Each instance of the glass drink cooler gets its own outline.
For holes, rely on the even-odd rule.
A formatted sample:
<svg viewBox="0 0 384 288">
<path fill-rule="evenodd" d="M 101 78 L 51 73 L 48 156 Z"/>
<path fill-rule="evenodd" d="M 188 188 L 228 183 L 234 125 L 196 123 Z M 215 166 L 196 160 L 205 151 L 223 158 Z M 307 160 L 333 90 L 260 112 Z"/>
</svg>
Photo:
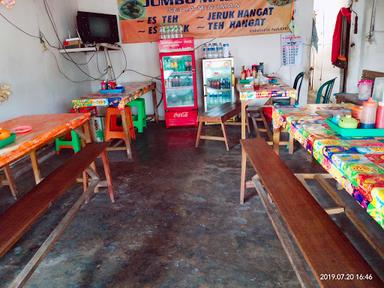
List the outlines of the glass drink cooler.
<svg viewBox="0 0 384 288">
<path fill-rule="evenodd" d="M 166 126 L 167 128 L 175 126 L 197 126 L 197 104 L 196 81 L 195 59 L 193 50 L 191 51 L 172 52 L 162 53 L 160 50 L 160 63 L 164 103 Z M 176 41 L 179 39 L 171 39 Z"/>
<path fill-rule="evenodd" d="M 236 102 L 234 86 L 234 63 L 233 58 L 217 58 L 213 59 L 203 59 L 202 63 L 203 75 L 204 97 L 204 106 L 206 112 L 216 106 L 229 102 Z"/>
</svg>

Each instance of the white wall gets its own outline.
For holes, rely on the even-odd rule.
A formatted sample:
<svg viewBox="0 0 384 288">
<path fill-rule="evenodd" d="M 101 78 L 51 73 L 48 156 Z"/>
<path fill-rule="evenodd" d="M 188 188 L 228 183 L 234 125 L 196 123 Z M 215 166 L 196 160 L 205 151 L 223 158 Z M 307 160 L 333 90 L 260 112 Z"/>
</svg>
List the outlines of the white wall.
<svg viewBox="0 0 384 288">
<path fill-rule="evenodd" d="M 290 67 L 281 67 L 280 60 L 280 34 L 238 37 L 219 39 L 218 41 L 226 42 L 230 43 L 231 52 L 235 59 L 236 66 L 235 70 L 238 75 L 242 65 L 249 65 L 260 62 L 264 62 L 268 73 L 276 72 L 288 83 L 292 85 L 295 77 L 300 71 L 308 71 L 309 67 L 312 24 L 313 0 L 298 0 L 296 3 L 296 30 L 297 34 L 303 36 L 306 44 L 302 65 Z M 156 43 L 141 43 L 139 44 L 124 44 L 123 47 L 128 59 L 128 68 L 153 76 L 160 76 L 158 52 Z M 117 0 L 111 0 L 96 1 L 92 0 L 78 0 L 79 6 L 79 10 L 94 12 L 113 14 L 117 14 Z M 117 75 L 122 70 L 123 62 L 121 53 L 117 52 L 112 52 L 115 69 Z M 121 82 L 132 81 L 139 81 L 149 79 L 132 72 L 127 72 L 120 80 Z M 307 97 L 308 83 L 307 79 L 303 84 L 301 98 L 302 103 L 306 102 Z M 198 71 L 199 95 L 201 95 L 201 79 L 200 68 Z M 197 46 L 210 39 L 198 39 L 195 44 Z M 95 62 L 89 66 L 90 71 L 97 70 Z M 197 51 L 198 59 L 201 55 L 201 51 Z M 98 85 L 93 87 L 98 90 Z M 146 107 L 149 111 L 151 107 Z"/>
<path fill-rule="evenodd" d="M 30 38 L 6 23 L 4 19 L 0 17 L 0 33 L 1 37 L 0 52 L 0 83 L 11 84 L 13 93 L 8 101 L 0 105 L 0 121 L 21 115 L 63 112 L 68 111 L 71 99 L 81 95 L 90 89 L 90 83 L 75 84 L 68 81 L 58 72 L 53 55 L 49 52 L 44 52 L 38 39 Z M 39 27 L 51 42 L 58 45 L 43 7 L 42 0 L 17 1 L 14 9 L 8 10 L 0 4 L 0 12 L 14 23 L 35 36 L 39 34 Z M 64 1 L 58 0 L 49 0 L 61 38 L 65 38 L 69 30 L 74 31 L 77 0 Z M 68 76 L 74 79 L 84 79 L 83 75 L 78 72 L 76 67 L 57 55 L 59 64 Z M 87 59 L 83 55 L 77 55 L 75 59 L 83 62 Z"/>
<path fill-rule="evenodd" d="M 347 7 L 349 0 L 314 0 L 314 10 L 316 14 L 316 24 L 319 40 L 319 49 L 317 53 L 315 49 L 313 49 L 314 83 L 314 90 L 317 91 L 324 82 L 337 77 L 333 91 L 333 93 L 340 92 L 340 81 L 341 69 L 334 66 L 331 62 L 333 35 L 338 13 L 342 7 Z"/>
<path fill-rule="evenodd" d="M 361 76 L 362 70 L 364 69 L 384 72 L 384 1 L 380 0 L 377 1 L 376 24 L 376 30 L 378 30 L 374 35 L 373 41 L 371 44 L 367 39 L 369 31 L 373 0 L 368 0 L 364 1 L 354 1 L 353 9 L 356 11 L 359 17 L 359 22 L 358 33 L 356 36 L 353 32 L 353 26 L 351 33 L 351 44 L 356 45 L 350 49 L 350 62 L 347 86 L 348 92 L 358 92 L 357 84 Z"/>
</svg>

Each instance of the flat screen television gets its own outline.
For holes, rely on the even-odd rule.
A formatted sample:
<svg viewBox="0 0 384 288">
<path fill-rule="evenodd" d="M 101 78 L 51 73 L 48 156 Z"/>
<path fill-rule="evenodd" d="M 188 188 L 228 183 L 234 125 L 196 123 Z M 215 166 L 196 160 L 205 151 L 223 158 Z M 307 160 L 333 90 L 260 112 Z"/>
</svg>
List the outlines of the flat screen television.
<svg viewBox="0 0 384 288">
<path fill-rule="evenodd" d="M 105 43 L 109 43 L 113 44 L 119 42 L 119 36 L 117 19 L 116 15 L 103 14 L 78 11 L 77 18 L 77 23 L 78 31 L 82 40 L 84 44 Z"/>
</svg>

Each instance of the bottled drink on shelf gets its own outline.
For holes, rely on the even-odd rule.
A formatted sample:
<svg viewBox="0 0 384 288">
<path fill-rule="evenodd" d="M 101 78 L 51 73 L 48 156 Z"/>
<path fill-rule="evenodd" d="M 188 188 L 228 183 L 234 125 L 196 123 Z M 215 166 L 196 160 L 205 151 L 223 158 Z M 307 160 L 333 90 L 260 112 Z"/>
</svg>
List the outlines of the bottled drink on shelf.
<svg viewBox="0 0 384 288">
<path fill-rule="evenodd" d="M 229 45 L 228 43 L 224 43 L 224 44 L 220 42 L 218 43 L 214 42 L 216 43 L 211 43 L 205 44 L 202 46 L 203 58 L 207 59 L 218 58 L 225 58 L 230 57 Z"/>
<path fill-rule="evenodd" d="M 223 58 L 224 53 L 223 52 L 223 48 L 222 43 L 219 43 L 218 48 L 218 58 Z"/>
<path fill-rule="evenodd" d="M 203 57 L 205 59 L 209 58 L 207 56 L 207 47 L 205 43 L 202 47 Z"/>
<path fill-rule="evenodd" d="M 228 43 L 224 43 L 223 46 L 223 57 L 226 58 L 230 57 L 229 43 L 228 45 Z"/>
<path fill-rule="evenodd" d="M 217 43 L 213 43 L 212 48 L 213 46 L 212 54 L 212 58 L 218 58 L 218 48 Z"/>
<path fill-rule="evenodd" d="M 207 47 L 207 57 L 208 59 L 212 58 L 212 46 L 210 42 Z"/>
</svg>

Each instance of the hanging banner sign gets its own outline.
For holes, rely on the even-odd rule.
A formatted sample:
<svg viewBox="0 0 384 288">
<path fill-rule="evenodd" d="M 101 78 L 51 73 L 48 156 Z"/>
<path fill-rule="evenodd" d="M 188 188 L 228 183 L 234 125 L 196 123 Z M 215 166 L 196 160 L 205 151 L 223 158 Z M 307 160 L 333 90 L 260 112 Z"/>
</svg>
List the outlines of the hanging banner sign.
<svg viewBox="0 0 384 288">
<path fill-rule="evenodd" d="M 291 20 L 293 11 L 293 0 L 118 0 L 120 24 L 123 43 L 153 42 L 160 39 L 159 26 L 169 24 L 179 24 L 183 26 L 183 33 L 185 37 L 204 38 L 229 37 L 238 36 L 289 32 L 288 26 Z"/>
</svg>

